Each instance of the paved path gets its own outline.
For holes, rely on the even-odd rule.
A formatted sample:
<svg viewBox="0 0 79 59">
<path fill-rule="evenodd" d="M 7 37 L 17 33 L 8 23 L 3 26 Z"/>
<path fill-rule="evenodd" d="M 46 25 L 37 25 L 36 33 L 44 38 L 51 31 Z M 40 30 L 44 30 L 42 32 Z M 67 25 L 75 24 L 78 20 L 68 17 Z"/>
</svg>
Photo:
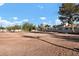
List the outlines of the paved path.
<svg viewBox="0 0 79 59">
<path fill-rule="evenodd" d="M 44 56 L 48 55 L 46 56 L 60 55 L 67 55 L 65 56 L 70 55 L 79 55 L 79 52 L 74 50 L 73 48 L 78 48 L 79 47 L 79 43 L 77 42 L 67 41 L 64 39 L 60 39 L 53 36 L 55 35 L 51 34 L 37 33 L 0 33 L 0 55 L 7 55 L 11 56 L 9 55 L 17 56 L 15 55 L 20 56 L 28 56 L 26 55 L 31 56 L 38 56 L 36 55 L 40 56 Z"/>
</svg>

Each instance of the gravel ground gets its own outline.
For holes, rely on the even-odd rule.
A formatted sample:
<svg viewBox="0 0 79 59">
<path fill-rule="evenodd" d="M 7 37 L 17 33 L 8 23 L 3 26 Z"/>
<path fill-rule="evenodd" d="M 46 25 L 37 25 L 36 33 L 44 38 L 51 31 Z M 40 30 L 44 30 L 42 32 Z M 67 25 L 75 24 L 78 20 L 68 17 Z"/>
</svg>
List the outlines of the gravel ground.
<svg viewBox="0 0 79 59">
<path fill-rule="evenodd" d="M 73 48 L 79 48 L 79 42 L 74 42 L 66 40 L 67 39 L 58 38 L 52 34 L 38 33 L 30 33 L 26 32 L 28 33 L 0 33 L 0 55 L 3 56 L 79 56 L 79 52 Z"/>
</svg>

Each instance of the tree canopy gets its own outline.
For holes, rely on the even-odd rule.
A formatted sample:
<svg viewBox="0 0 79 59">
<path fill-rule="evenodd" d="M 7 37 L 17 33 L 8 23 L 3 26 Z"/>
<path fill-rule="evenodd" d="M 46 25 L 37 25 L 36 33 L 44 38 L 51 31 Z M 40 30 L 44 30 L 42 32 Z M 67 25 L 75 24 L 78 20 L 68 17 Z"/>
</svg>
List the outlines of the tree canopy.
<svg viewBox="0 0 79 59">
<path fill-rule="evenodd" d="M 35 25 L 31 23 L 26 22 L 22 24 L 22 30 L 26 31 L 30 31 L 36 28 L 36 26 Z"/>
<path fill-rule="evenodd" d="M 59 8 L 59 12 L 58 13 L 60 14 L 59 18 L 64 24 L 64 22 L 68 22 L 69 24 L 73 24 L 74 21 L 78 21 L 79 19 L 79 4 L 71 3 L 63 3 Z"/>
<path fill-rule="evenodd" d="M 72 31 L 72 32 L 76 32 L 75 31 L 74 27 L 75 28 L 74 22 L 75 22 L 79 21 L 79 4 L 71 3 L 63 3 L 59 8 L 59 12 L 58 12 L 60 16 L 59 17 L 59 18 L 63 24 L 64 25 L 69 26 L 67 27 L 71 27 Z M 69 25 L 66 25 L 67 24 Z"/>
</svg>

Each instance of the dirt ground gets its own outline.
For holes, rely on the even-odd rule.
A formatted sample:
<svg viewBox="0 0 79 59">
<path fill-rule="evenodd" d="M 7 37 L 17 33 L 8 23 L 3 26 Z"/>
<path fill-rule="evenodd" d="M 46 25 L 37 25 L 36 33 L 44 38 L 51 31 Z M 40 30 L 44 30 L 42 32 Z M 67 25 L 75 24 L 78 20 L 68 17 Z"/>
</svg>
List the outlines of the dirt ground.
<svg viewBox="0 0 79 59">
<path fill-rule="evenodd" d="M 21 32 L 17 33 L 13 33 L 8 32 L 4 33 L 0 33 L 0 55 L 3 56 L 79 56 L 79 48 L 78 50 L 79 46 L 79 42 L 71 41 L 69 41 L 63 38 L 60 38 L 54 35 L 55 34 L 40 33 L 27 33 L 29 32 L 23 33 Z"/>
</svg>

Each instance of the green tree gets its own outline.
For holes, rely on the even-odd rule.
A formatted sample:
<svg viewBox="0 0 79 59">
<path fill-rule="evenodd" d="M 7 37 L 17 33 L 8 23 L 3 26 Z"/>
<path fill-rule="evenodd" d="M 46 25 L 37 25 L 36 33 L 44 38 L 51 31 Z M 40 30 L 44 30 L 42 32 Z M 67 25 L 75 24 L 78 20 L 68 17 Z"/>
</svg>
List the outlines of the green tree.
<svg viewBox="0 0 79 59">
<path fill-rule="evenodd" d="M 71 3 L 63 3 L 59 8 L 59 14 L 62 16 L 59 16 L 59 18 L 62 22 L 63 24 L 68 23 L 68 25 L 70 25 L 72 29 L 73 33 L 74 31 L 74 21 L 78 21 L 79 19 L 79 4 Z"/>
<path fill-rule="evenodd" d="M 47 24 L 44 26 L 45 30 L 49 30 L 50 26 L 50 25 Z"/>
<path fill-rule="evenodd" d="M 5 29 L 5 27 L 0 27 L 0 29 Z"/>
<path fill-rule="evenodd" d="M 45 24 L 41 24 L 39 25 L 38 26 L 38 30 L 40 31 L 44 31 L 49 30 L 50 26 L 51 25 Z"/>
<path fill-rule="evenodd" d="M 44 26 L 45 25 L 41 24 L 39 25 L 38 26 L 38 30 L 40 31 L 44 31 Z"/>
<path fill-rule="evenodd" d="M 30 23 L 25 22 L 25 23 L 22 24 L 22 30 L 26 31 L 30 31 L 36 28 L 36 26 Z"/>
<path fill-rule="evenodd" d="M 21 26 L 19 25 L 12 25 L 14 26 L 10 26 L 6 27 L 8 31 L 14 30 L 13 31 L 21 29 Z"/>
</svg>

